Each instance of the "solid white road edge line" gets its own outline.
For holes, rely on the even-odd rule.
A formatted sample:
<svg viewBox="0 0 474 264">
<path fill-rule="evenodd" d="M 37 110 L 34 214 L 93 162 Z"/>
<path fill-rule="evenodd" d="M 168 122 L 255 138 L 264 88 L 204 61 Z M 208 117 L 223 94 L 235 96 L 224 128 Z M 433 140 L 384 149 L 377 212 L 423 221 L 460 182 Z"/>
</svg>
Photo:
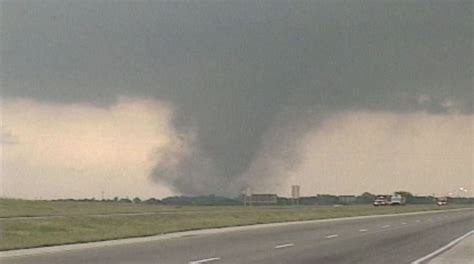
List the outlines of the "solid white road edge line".
<svg viewBox="0 0 474 264">
<path fill-rule="evenodd" d="M 292 243 L 287 243 L 289 244 L 284 244 L 275 246 L 274 248 L 277 249 L 285 248 L 294 246 L 294 244 Z"/>
<path fill-rule="evenodd" d="M 412 262 L 410 263 L 413 264 L 418 264 L 423 262 L 436 256 L 449 249 L 464 239 L 473 234 L 474 234 L 474 230 L 471 230 L 471 231 L 456 239 L 452 241 L 446 245 L 431 253 L 423 257 Z"/>
<path fill-rule="evenodd" d="M 329 235 L 324 238 L 328 239 L 335 238 L 339 236 L 336 234 L 332 235 Z"/>
<path fill-rule="evenodd" d="M 210 262 L 220 260 L 220 258 L 214 257 L 215 258 L 210 258 L 193 261 L 190 261 L 189 264 L 198 264 Z"/>
</svg>

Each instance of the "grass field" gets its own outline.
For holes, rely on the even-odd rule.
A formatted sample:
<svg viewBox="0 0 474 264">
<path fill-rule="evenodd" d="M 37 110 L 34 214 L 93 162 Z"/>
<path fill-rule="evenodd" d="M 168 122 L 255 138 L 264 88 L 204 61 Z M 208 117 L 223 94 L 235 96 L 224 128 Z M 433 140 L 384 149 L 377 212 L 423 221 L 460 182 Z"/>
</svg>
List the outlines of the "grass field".
<svg viewBox="0 0 474 264">
<path fill-rule="evenodd" d="M 40 216 L 50 216 L 65 215 L 69 216 L 76 215 L 104 214 L 127 213 L 160 212 L 166 211 L 197 210 L 202 210 L 205 208 L 192 206 L 184 207 L 163 206 L 157 205 L 110 202 L 90 202 L 68 201 L 39 201 L 12 199 L 0 199 L 0 217 Z"/>
<path fill-rule="evenodd" d="M 375 207 L 367 205 L 342 206 L 336 207 L 332 206 L 270 207 L 198 207 L 180 207 L 134 204 L 79 202 L 58 202 L 13 200 L 3 199 L 0 203 L 0 250 L 17 249 L 73 243 L 107 240 L 112 239 L 145 236 L 180 231 L 253 224 L 318 219 L 353 216 L 421 211 L 426 210 L 449 209 L 461 207 L 453 205 L 442 208 L 430 205 L 415 205 L 396 207 Z M 146 215 L 112 215 L 117 213 L 154 213 Z M 14 218 L 20 216 L 49 216 L 57 217 L 41 218 Z M 108 216 L 97 216 L 97 214 L 113 214 Z"/>
</svg>

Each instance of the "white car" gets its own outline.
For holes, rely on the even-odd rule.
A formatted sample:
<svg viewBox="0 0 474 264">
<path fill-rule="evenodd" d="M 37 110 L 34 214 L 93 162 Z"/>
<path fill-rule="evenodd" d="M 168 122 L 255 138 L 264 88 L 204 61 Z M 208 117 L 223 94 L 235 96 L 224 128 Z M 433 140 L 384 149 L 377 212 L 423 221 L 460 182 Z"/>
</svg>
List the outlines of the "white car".
<svg viewBox="0 0 474 264">
<path fill-rule="evenodd" d="M 373 203 L 374 206 L 384 206 L 389 204 L 389 202 L 386 196 L 380 195 L 378 196 L 377 196 Z"/>
<path fill-rule="evenodd" d="M 436 204 L 439 206 L 447 205 L 448 204 L 447 197 L 439 197 L 438 199 L 437 197 Z"/>
</svg>

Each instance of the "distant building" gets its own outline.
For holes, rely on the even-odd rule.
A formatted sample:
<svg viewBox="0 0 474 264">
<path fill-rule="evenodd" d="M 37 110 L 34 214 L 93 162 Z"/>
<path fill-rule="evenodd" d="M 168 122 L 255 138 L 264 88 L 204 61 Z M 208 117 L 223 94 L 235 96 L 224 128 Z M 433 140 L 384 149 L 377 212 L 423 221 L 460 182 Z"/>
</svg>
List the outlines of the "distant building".
<svg viewBox="0 0 474 264">
<path fill-rule="evenodd" d="M 356 201 L 356 196 L 352 195 L 340 195 L 339 198 L 339 203 L 344 204 L 348 204 L 357 202 Z"/>
<path fill-rule="evenodd" d="M 277 203 L 277 195 L 275 194 L 252 194 L 249 196 L 244 196 L 244 203 L 247 205 L 276 205 Z"/>
</svg>

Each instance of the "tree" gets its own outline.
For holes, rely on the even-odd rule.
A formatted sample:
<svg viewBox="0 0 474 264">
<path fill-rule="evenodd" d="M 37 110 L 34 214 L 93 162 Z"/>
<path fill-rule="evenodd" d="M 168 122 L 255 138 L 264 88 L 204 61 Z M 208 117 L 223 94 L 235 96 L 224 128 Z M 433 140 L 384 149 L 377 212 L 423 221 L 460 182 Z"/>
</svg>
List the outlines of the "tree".
<svg viewBox="0 0 474 264">
<path fill-rule="evenodd" d="M 151 198 L 147 200 L 146 199 L 145 203 L 150 204 L 160 204 L 162 203 L 159 199 L 153 198 Z"/>
<path fill-rule="evenodd" d="M 136 197 L 133 199 L 133 203 L 140 203 L 141 201 L 142 200 L 138 197 Z"/>
<path fill-rule="evenodd" d="M 357 197 L 357 201 L 360 203 L 369 204 L 373 202 L 376 196 L 377 195 L 372 194 L 368 192 L 364 192 L 359 196 Z"/>
<path fill-rule="evenodd" d="M 128 198 L 122 198 L 118 201 L 120 202 L 125 203 L 131 203 L 132 201 Z"/>
<path fill-rule="evenodd" d="M 326 194 L 318 194 L 316 198 L 317 199 L 317 203 L 320 204 L 324 205 L 337 204 L 338 200 L 338 196 Z"/>
</svg>

